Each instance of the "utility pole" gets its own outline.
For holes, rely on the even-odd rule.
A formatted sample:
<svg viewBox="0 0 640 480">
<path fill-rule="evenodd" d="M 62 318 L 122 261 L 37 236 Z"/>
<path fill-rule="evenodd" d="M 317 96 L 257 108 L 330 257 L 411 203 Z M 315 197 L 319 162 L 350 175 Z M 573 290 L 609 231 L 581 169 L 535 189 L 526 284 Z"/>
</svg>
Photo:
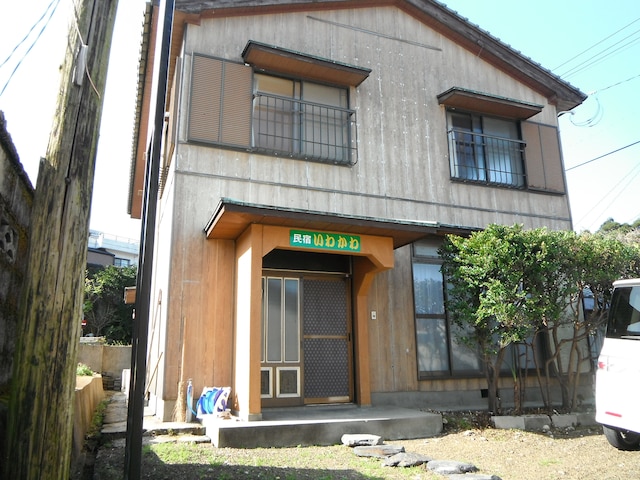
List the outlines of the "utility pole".
<svg viewBox="0 0 640 480">
<path fill-rule="evenodd" d="M 70 23 L 67 48 L 61 71 L 60 91 L 46 158 L 41 161 L 33 204 L 27 274 L 21 302 L 7 429 L 6 454 L 1 463 L 6 479 L 66 479 L 70 477 L 73 421 L 73 406 L 78 346 L 80 333 L 89 218 L 95 168 L 95 160 L 109 54 L 118 0 L 74 0 L 73 18 Z"/>
</svg>

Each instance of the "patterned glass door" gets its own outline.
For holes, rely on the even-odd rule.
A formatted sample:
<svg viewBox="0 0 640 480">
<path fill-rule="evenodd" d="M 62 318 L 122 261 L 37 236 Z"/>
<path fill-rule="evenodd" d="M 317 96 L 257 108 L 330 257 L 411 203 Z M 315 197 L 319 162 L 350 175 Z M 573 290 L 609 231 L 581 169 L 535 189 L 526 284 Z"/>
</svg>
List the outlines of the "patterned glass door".
<svg viewBox="0 0 640 480">
<path fill-rule="evenodd" d="M 348 402 L 352 400 L 351 335 L 347 289 L 347 280 L 343 278 L 304 278 L 303 283 L 303 317 L 304 403 L 323 403 Z"/>
<path fill-rule="evenodd" d="M 299 278 L 277 276 L 265 276 L 262 281 L 263 299 L 261 362 L 261 397 L 263 406 L 289 406 L 302 404 L 300 332 L 300 282 Z"/>
</svg>

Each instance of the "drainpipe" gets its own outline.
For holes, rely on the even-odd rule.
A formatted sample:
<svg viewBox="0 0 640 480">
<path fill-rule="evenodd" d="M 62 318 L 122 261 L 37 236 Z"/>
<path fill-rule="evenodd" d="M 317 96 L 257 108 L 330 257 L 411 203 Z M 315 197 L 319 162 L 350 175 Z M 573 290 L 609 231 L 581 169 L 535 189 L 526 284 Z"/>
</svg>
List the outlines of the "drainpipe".
<svg viewBox="0 0 640 480">
<path fill-rule="evenodd" d="M 132 342 L 131 378 L 128 407 L 124 473 L 124 480 L 140 479 L 141 473 L 142 440 L 144 407 L 146 363 L 153 260 L 155 233 L 155 225 L 159 184 L 160 157 L 167 85 L 170 47 L 174 8 L 174 0 L 160 0 L 159 12 L 162 12 L 162 29 L 158 32 L 161 39 L 159 62 L 154 64 L 154 72 L 158 68 L 156 99 L 152 137 L 145 173 L 145 193 L 142 217 L 142 227 L 140 243 L 139 268 L 137 281 L 136 310 L 136 320 L 133 331 Z"/>
</svg>

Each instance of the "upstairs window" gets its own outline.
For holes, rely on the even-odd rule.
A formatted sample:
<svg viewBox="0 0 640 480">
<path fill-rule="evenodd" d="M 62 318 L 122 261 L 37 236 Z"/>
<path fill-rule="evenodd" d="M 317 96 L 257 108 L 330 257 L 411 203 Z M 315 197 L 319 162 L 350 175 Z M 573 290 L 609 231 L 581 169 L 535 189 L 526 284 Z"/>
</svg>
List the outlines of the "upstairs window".
<svg viewBox="0 0 640 480">
<path fill-rule="evenodd" d="M 329 86 L 301 80 L 295 80 L 262 74 L 254 74 L 255 89 L 253 111 L 253 140 L 255 149 L 275 154 L 286 154 L 307 159 L 349 164 L 353 155 L 352 150 L 355 112 L 348 109 L 348 90 L 344 88 Z"/>
<path fill-rule="evenodd" d="M 366 79 L 371 70 L 249 40 L 242 54 L 243 64 L 193 53 L 191 65 L 192 69 L 188 133 L 189 141 L 269 154 L 343 165 L 353 165 L 356 161 L 356 111 L 349 109 L 349 91 Z"/>
<path fill-rule="evenodd" d="M 448 130 L 451 174 L 452 178 L 469 181 L 521 188 L 525 187 L 525 179 L 523 159 L 524 143 L 520 139 L 518 123 L 514 121 L 475 114 L 455 111 L 448 111 Z"/>
</svg>

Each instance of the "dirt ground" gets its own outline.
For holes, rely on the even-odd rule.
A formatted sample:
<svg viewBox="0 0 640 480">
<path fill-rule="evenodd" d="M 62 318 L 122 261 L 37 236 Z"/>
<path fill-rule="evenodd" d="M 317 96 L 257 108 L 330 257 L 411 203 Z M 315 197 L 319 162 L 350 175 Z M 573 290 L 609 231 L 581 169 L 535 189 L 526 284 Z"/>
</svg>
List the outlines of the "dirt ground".
<svg viewBox="0 0 640 480">
<path fill-rule="evenodd" d="M 498 430 L 489 427 L 485 418 L 457 416 L 448 418 L 442 435 L 432 438 L 386 442 L 395 445 L 402 445 L 407 452 L 419 453 L 440 460 L 456 460 L 476 464 L 480 474 L 497 476 L 503 480 L 610 479 L 623 479 L 640 478 L 640 452 L 627 452 L 619 451 L 610 446 L 603 435 L 601 427 L 583 427 L 553 430 L 547 433 L 526 432 L 515 430 Z M 348 479 L 352 480 L 373 479 L 438 479 L 447 478 L 429 472 L 424 465 L 410 468 L 394 467 L 383 467 L 380 459 L 357 457 L 349 447 L 342 446 L 259 449 L 241 449 L 215 448 L 210 444 L 172 443 L 143 446 L 142 479 L 260 479 L 283 480 L 306 479 Z M 123 443 L 115 443 L 101 447 L 95 460 L 93 480 L 112 480 L 122 478 L 124 451 Z"/>
</svg>

